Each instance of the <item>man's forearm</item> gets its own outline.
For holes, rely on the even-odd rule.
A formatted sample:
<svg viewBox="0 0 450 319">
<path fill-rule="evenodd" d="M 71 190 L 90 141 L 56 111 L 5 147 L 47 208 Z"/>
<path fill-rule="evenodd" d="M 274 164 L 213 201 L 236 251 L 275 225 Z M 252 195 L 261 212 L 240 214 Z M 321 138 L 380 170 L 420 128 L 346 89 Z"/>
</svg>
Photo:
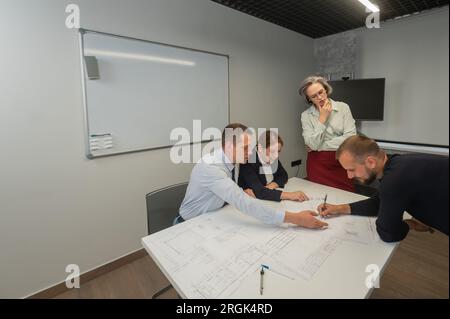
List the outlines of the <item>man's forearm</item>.
<svg viewBox="0 0 450 319">
<path fill-rule="evenodd" d="M 338 204 L 338 209 L 339 213 L 344 214 L 351 214 L 351 208 L 349 204 L 340 204 L 339 206 Z"/>
<path fill-rule="evenodd" d="M 290 200 L 291 198 L 291 196 L 289 192 L 282 192 L 280 198 L 282 200 Z"/>
<path fill-rule="evenodd" d="M 294 213 L 286 211 L 285 210 L 284 223 L 294 223 Z"/>
</svg>

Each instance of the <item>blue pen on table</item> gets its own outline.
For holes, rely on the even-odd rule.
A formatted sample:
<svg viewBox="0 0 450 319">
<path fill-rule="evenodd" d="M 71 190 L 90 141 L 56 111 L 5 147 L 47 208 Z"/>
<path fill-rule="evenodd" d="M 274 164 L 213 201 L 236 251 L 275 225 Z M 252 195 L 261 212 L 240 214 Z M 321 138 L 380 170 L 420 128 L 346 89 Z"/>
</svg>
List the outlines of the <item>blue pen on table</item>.
<svg viewBox="0 0 450 319">
<path fill-rule="evenodd" d="M 263 288 L 264 290 L 263 284 L 264 268 L 264 266 L 262 265 L 260 273 L 260 295 L 263 295 Z"/>
</svg>

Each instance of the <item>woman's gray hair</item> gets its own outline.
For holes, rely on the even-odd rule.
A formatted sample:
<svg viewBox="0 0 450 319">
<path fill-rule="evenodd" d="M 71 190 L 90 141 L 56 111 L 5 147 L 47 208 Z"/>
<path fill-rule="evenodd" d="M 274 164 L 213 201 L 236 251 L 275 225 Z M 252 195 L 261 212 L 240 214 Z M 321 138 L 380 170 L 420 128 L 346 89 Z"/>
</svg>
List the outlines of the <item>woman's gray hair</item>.
<svg viewBox="0 0 450 319">
<path fill-rule="evenodd" d="M 318 76 L 308 76 L 308 77 L 304 79 L 298 91 L 300 95 L 304 97 L 307 103 L 311 105 L 313 103 L 312 102 L 308 97 L 306 93 L 306 90 L 312 85 L 316 83 L 320 83 L 325 89 L 328 96 L 332 94 L 333 90 L 331 86 L 332 85 L 329 85 L 326 79 L 322 77 Z"/>
</svg>

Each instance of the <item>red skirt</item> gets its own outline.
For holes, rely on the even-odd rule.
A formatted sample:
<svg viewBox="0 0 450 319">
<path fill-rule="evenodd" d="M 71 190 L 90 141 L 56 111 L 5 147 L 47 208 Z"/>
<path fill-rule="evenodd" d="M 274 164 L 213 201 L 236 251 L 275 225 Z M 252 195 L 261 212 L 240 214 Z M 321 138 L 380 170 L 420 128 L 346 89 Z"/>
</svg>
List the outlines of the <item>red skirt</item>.
<svg viewBox="0 0 450 319">
<path fill-rule="evenodd" d="M 310 181 L 329 186 L 352 192 L 356 192 L 352 180 L 348 178 L 346 171 L 335 158 L 335 151 L 312 151 L 308 153 L 306 166 L 307 172 L 307 179 Z"/>
</svg>

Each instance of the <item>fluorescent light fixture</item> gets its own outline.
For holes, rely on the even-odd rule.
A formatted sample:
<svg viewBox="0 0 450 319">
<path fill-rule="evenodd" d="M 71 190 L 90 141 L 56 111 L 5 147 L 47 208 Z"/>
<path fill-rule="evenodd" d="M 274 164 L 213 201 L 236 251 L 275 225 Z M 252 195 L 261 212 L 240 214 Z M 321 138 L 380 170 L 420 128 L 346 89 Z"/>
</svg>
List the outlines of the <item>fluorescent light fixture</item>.
<svg viewBox="0 0 450 319">
<path fill-rule="evenodd" d="M 181 60 L 149 55 L 140 54 L 136 54 L 121 52 L 104 50 L 92 49 L 85 49 L 84 54 L 88 56 L 102 56 L 118 58 L 131 59 L 147 61 L 161 63 L 173 64 L 189 66 L 195 66 L 195 62 L 185 60 Z"/>
<path fill-rule="evenodd" d="M 379 12 L 380 11 L 378 7 L 378 6 L 375 5 L 368 0 L 357 0 L 361 3 L 368 9 L 372 12 L 375 13 L 375 12 Z"/>
</svg>

